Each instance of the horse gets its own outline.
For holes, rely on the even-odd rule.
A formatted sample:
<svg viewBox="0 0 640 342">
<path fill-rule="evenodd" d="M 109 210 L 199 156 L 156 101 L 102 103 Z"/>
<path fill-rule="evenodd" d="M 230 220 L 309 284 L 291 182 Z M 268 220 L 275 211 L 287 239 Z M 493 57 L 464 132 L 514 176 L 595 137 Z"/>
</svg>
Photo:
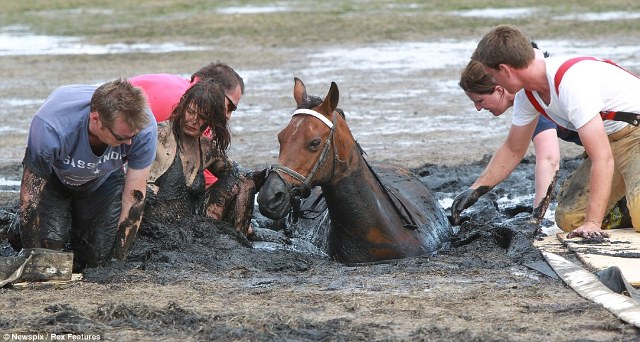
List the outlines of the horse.
<svg viewBox="0 0 640 342">
<path fill-rule="evenodd" d="M 295 216 L 302 199 L 308 196 L 316 186 L 320 186 L 329 213 L 330 223 L 327 235 L 327 254 L 333 260 L 347 264 L 367 263 L 426 255 L 430 256 L 449 246 L 453 230 L 440 204 L 420 180 L 409 171 L 392 165 L 372 167 L 364 157 L 364 152 L 353 136 L 346 122 L 343 111 L 338 108 L 339 92 L 337 85 L 333 81 L 324 100 L 315 96 L 308 96 L 305 84 L 297 76 L 294 80 L 294 96 L 297 106 L 289 123 L 278 134 L 280 149 L 277 163 L 268 167 L 266 179 L 258 193 L 257 201 L 261 215 L 275 220 L 283 218 L 291 212 Z"/>
</svg>

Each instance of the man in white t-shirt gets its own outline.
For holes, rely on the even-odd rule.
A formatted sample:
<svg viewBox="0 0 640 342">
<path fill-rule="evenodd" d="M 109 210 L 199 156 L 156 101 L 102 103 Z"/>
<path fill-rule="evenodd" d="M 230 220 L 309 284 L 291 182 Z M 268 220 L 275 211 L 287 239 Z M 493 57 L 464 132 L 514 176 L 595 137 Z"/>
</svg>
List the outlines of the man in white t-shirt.
<svg viewBox="0 0 640 342">
<path fill-rule="evenodd" d="M 561 229 L 570 232 L 569 236 L 591 237 L 608 236 L 601 228 L 603 217 L 625 193 L 634 228 L 640 232 L 640 129 L 625 122 L 602 120 L 618 112 L 640 113 L 640 79 L 614 64 L 593 58 L 577 59 L 570 57 L 556 57 L 536 60 L 528 38 L 515 26 L 501 25 L 494 28 L 481 39 L 471 59 L 478 60 L 497 83 L 513 94 L 525 88 L 515 99 L 513 120 L 507 139 L 494 155 L 487 167 L 470 188 L 457 196 L 452 207 L 452 219 L 459 222 L 461 212 L 473 204 L 481 196 L 507 177 L 523 158 L 538 120 L 539 113 L 546 115 L 558 125 L 577 132 L 588 156 L 582 164 L 565 182 L 560 191 L 556 213 L 556 222 Z"/>
</svg>

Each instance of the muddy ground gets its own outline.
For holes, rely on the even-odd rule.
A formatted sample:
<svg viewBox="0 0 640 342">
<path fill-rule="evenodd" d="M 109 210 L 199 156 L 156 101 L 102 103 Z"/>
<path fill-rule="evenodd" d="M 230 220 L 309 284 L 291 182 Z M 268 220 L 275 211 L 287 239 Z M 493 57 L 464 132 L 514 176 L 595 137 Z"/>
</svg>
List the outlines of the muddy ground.
<svg viewBox="0 0 640 342">
<path fill-rule="evenodd" d="M 530 210 L 530 199 L 513 199 L 514 195 L 531 194 L 532 160 L 525 160 L 514 175 L 480 200 L 468 214 L 450 249 L 432 256 L 353 266 L 342 265 L 315 254 L 295 252 L 291 241 L 283 240 L 278 249 L 252 248 L 252 243 L 230 229 L 227 225 L 200 218 L 193 218 L 167 225 L 164 231 L 148 231 L 139 238 L 128 261 L 85 271 L 83 280 L 61 285 L 31 284 L 0 289 L 0 330 L 6 333 L 96 335 L 105 340 L 164 340 L 267 341 L 276 340 L 371 341 L 403 340 L 454 341 L 635 341 L 640 337 L 639 330 L 621 321 L 599 305 L 582 298 L 562 282 L 526 266 L 544 260 L 527 240 L 512 238 L 519 231 L 531 234 L 531 227 L 524 219 Z M 486 163 L 485 159 L 474 163 L 451 167 L 425 165 L 414 170 L 439 198 L 450 198 L 461 185 L 468 184 Z M 2 218 L 9 217 L 18 195 L 2 195 Z M 562 177 L 579 161 L 573 158 L 564 161 Z M 16 166 L 1 169 L 4 174 L 20 171 Z M 12 255 L 12 251 L 3 243 L 2 255 Z M 512 201 L 498 200 L 512 196 Z"/>
<path fill-rule="evenodd" d="M 73 334 L 78 338 L 118 341 L 145 340 L 290 341 L 639 341 L 640 330 L 623 322 L 602 307 L 579 296 L 562 282 L 526 266 L 542 259 L 531 245 L 531 227 L 526 221 L 533 195 L 533 158 L 530 152 L 515 174 L 480 200 L 468 214 L 450 249 L 433 256 L 354 266 L 341 265 L 316 254 L 296 252 L 297 241 L 283 238 L 269 248 L 252 248 L 253 243 L 237 235 L 226 225 L 197 217 L 167 224 L 166 230 L 141 234 L 128 261 L 85 271 L 82 280 L 60 285 L 42 284 L 0 288 L 0 331 L 51 339 L 50 334 Z M 121 76 L 163 72 L 188 75 L 207 62 L 219 59 L 232 65 L 245 78 L 247 90 L 231 123 L 233 134 L 231 156 L 245 167 L 256 168 L 274 163 L 277 153 L 276 131 L 286 123 L 293 106 L 293 76 L 301 77 L 313 95 L 325 96 L 331 81 L 337 81 L 341 93 L 340 104 L 355 135 L 372 162 L 392 162 L 412 169 L 443 203 L 470 185 L 503 139 L 510 118 L 491 118 L 488 113 L 477 114 L 455 84 L 462 65 L 444 68 L 360 68 L 352 63 L 317 64 L 317 54 L 374 46 L 379 41 L 436 41 L 440 38 L 468 41 L 478 38 L 501 19 L 473 21 L 476 28 L 465 26 L 471 19 L 450 18 L 457 24 L 437 24 L 448 18 L 435 12 L 412 17 L 412 6 L 398 10 L 350 12 L 343 17 L 347 30 L 323 17 L 315 22 L 316 13 L 280 17 L 288 26 L 270 25 L 279 15 L 227 19 L 241 23 L 232 29 L 192 35 L 182 41 L 213 47 L 203 51 L 159 53 L 40 55 L 0 56 L 2 114 L 0 124 L 20 127 L 0 134 L 0 177 L 18 181 L 21 174 L 20 164 L 30 118 L 47 95 L 58 86 L 73 83 L 98 83 Z M 205 31 L 220 18 L 210 12 L 162 16 L 167 25 L 158 25 L 154 17 L 131 20 L 158 30 L 160 38 L 173 42 L 173 36 L 164 37 L 162 29 L 180 31 L 186 24 Z M 588 24 L 566 23 L 571 29 L 556 29 L 605 44 L 638 42 L 634 35 L 587 30 Z M 68 11 L 28 11 L 24 18 L 52 21 L 58 29 L 92 13 Z M 5 228 L 14 211 L 19 196 L 10 185 L 0 191 L 0 228 Z M 581 149 L 562 143 L 564 159 L 560 181 L 574 168 Z M 433 118 L 434 129 L 426 133 L 411 132 L 421 117 Z M 96 24 L 96 32 L 119 27 L 110 16 L 106 24 Z M 523 20 L 530 30 L 545 28 L 536 18 Z M 416 22 L 434 23 L 433 29 L 414 29 Z M 34 100 L 18 106 L 6 105 L 13 99 Z M 14 254 L 3 240 L 0 255 Z M 522 230 L 530 240 L 510 239 Z M 549 38 L 546 48 L 553 52 L 555 32 Z M 277 38 L 276 27 L 284 27 L 284 38 Z M 133 37 L 131 42 L 148 42 L 146 37 Z M 610 22 L 596 27 L 632 24 Z M 410 120 L 409 130 L 398 117 Z M 304 37 L 289 31 L 299 27 Z M 123 26 L 130 35 L 139 31 Z M 200 14 L 207 20 L 191 21 Z M 250 40 L 260 33 L 260 42 Z"/>
</svg>

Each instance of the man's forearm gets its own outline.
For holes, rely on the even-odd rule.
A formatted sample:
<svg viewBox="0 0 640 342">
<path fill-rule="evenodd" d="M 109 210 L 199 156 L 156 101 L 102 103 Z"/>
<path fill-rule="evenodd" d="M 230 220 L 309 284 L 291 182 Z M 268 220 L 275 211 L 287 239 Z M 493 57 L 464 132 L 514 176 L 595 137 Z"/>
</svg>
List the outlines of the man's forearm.
<svg viewBox="0 0 640 342">
<path fill-rule="evenodd" d="M 124 260 L 126 257 L 137 235 L 137 232 L 141 222 L 144 208 L 144 194 L 139 190 L 132 190 L 131 198 L 135 199 L 133 201 L 123 200 L 122 210 L 116 235 L 116 244 L 114 250 L 114 257 L 120 260 Z"/>
<path fill-rule="evenodd" d="M 590 181 L 589 200 L 585 217 L 585 222 L 590 221 L 600 225 L 606 213 L 607 205 L 611 190 L 611 186 L 613 175 L 613 160 L 596 161 L 592 161 L 592 164 L 590 174 Z"/>
<path fill-rule="evenodd" d="M 503 145 L 492 158 L 484 171 L 472 185 L 471 188 L 477 188 L 480 186 L 488 186 L 492 188 L 507 178 L 520 162 L 522 160 L 524 153 L 520 154 L 510 150 Z"/>
<path fill-rule="evenodd" d="M 38 204 L 40 201 L 44 187 L 47 182 L 46 178 L 40 177 L 35 174 L 25 167 L 23 173 L 20 191 L 20 220 L 21 236 L 23 248 L 34 248 L 41 247 L 41 239 L 39 219 L 37 209 Z"/>
<path fill-rule="evenodd" d="M 128 169 L 127 172 L 122 197 L 122 207 L 116 235 L 116 239 L 114 249 L 114 257 L 120 260 L 124 260 L 134 242 L 142 219 L 144 207 L 146 191 L 146 182 L 151 167 L 150 166 L 142 170 L 138 170 Z"/>
</svg>

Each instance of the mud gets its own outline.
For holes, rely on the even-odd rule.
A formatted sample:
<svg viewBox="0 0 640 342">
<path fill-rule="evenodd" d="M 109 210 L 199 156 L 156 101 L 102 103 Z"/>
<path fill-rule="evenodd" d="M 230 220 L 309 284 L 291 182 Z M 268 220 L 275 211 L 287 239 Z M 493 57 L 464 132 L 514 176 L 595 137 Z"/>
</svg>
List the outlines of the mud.
<svg viewBox="0 0 640 342">
<path fill-rule="evenodd" d="M 306 340 L 359 341 L 382 340 L 479 341 L 552 340 L 633 341 L 640 338 L 639 330 L 622 322 L 600 306 L 581 298 L 560 281 L 526 266 L 544 264 L 541 256 L 531 244 L 539 232 L 538 225 L 531 223 L 532 161 L 527 158 L 511 177 L 482 197 L 462 215 L 462 223 L 449 249 L 431 257 L 421 257 L 350 266 L 334 262 L 323 256 L 321 237 L 301 230 L 305 224 L 291 227 L 256 216 L 252 223 L 262 226 L 260 242 L 249 240 L 230 225 L 202 217 L 193 217 L 142 228 L 127 261 L 85 270 L 83 280 L 55 285 L 48 283 L 11 286 L 0 290 L 3 308 L 0 318 L 0 330 L 12 333 L 69 333 L 86 336 L 99 336 L 104 340 L 248 340 L 259 341 Z M 452 167 L 425 165 L 413 170 L 443 203 L 473 181 L 487 162 L 486 158 L 475 163 Z M 5 226 L 17 203 L 17 193 L 2 193 L 0 222 Z M 560 182 L 579 160 L 566 159 L 559 176 Z M 4 256 L 16 255 L 3 241 L 0 252 Z M 543 220 L 542 225 L 551 226 L 550 220 Z"/>
</svg>

